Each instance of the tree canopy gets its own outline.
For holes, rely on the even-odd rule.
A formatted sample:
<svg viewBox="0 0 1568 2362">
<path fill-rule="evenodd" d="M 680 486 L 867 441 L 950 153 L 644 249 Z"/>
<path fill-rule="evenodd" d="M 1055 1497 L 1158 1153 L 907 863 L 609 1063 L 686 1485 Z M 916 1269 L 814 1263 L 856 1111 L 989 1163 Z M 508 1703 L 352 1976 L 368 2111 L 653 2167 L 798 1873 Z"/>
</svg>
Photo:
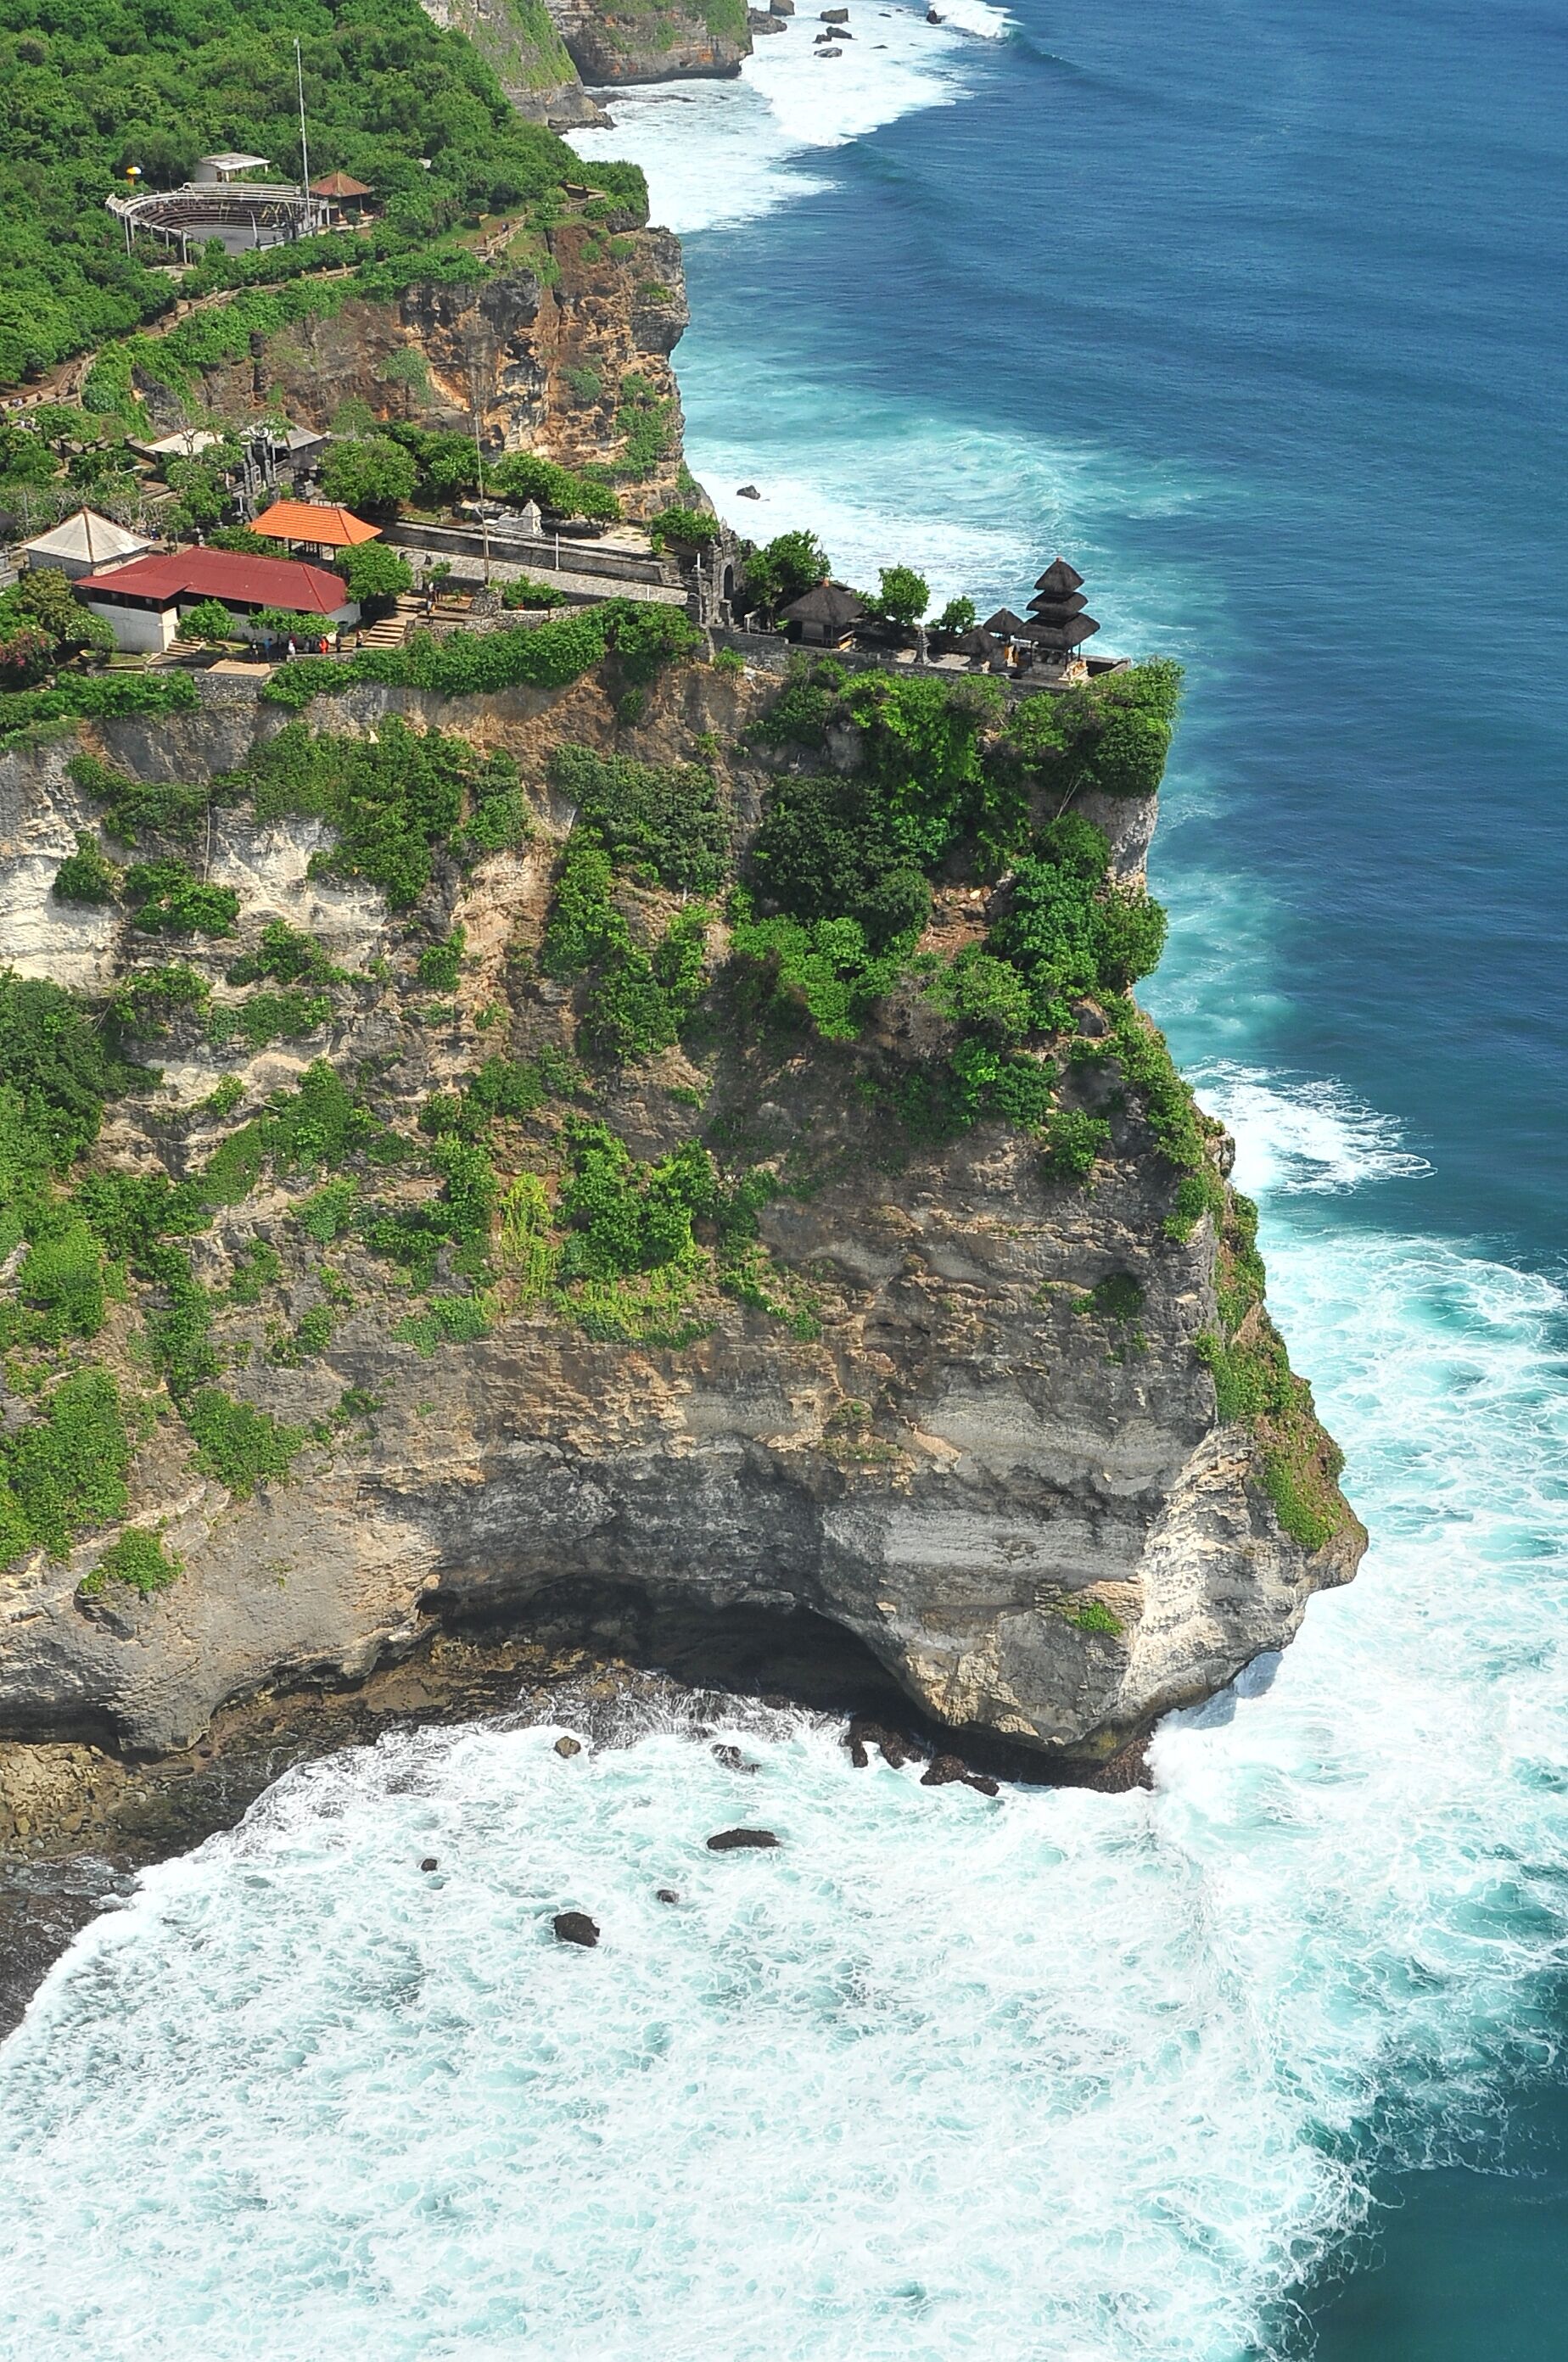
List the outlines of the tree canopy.
<svg viewBox="0 0 1568 2362">
<path fill-rule="evenodd" d="M 481 213 L 527 204 L 575 174 L 577 161 L 555 134 L 518 117 L 490 67 L 462 35 L 437 28 L 414 0 L 0 0 L 0 69 L 7 167 L 0 196 L 0 384 L 133 329 L 170 308 L 170 280 L 125 252 L 123 233 L 103 202 L 133 162 L 155 189 L 184 182 L 202 153 L 237 149 L 267 156 L 279 178 L 297 178 L 301 167 L 293 40 L 301 39 L 313 172 L 343 168 L 373 188 L 386 236 L 407 246 Z"/>
</svg>

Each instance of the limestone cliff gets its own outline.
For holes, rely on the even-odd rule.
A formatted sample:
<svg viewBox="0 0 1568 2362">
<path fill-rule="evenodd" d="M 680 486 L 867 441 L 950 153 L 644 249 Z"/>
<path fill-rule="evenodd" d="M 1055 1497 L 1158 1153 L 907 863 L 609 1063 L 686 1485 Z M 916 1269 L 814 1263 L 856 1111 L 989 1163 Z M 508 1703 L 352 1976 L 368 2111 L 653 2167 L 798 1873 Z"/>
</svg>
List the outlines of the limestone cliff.
<svg viewBox="0 0 1568 2362">
<path fill-rule="evenodd" d="M 239 414 L 269 401 L 280 401 L 293 419 L 325 430 L 350 402 L 376 417 L 468 432 L 476 411 L 488 453 L 530 449 L 574 469 L 591 462 L 610 469 L 627 514 L 647 515 L 682 496 L 682 413 L 670 358 L 689 318 L 679 244 L 668 231 L 570 220 L 549 232 L 541 246 L 521 237 L 517 256 L 470 284 L 415 282 L 393 301 L 352 300 L 270 337 L 258 337 L 245 360 L 215 365 L 205 371 L 204 402 L 222 414 Z M 138 383 L 159 425 L 177 425 L 179 411 L 167 387 L 149 376 Z"/>
<path fill-rule="evenodd" d="M 736 73 L 752 46 L 745 0 L 549 0 L 550 13 L 584 82 L 591 85 L 614 85 Z"/>
<path fill-rule="evenodd" d="M 545 0 L 421 0 L 426 13 L 439 26 L 465 33 L 494 70 L 505 92 L 522 115 L 562 129 L 606 119 L 586 91 Z"/>
<path fill-rule="evenodd" d="M 583 84 L 605 86 L 734 74 L 752 46 L 745 0 L 421 0 L 425 11 L 438 25 L 465 32 L 491 66 L 519 112 L 559 129 L 609 121 Z"/>
<path fill-rule="evenodd" d="M 1092 1760 L 1291 1638 L 1315 1589 L 1349 1579 L 1363 1539 L 1333 1481 L 1338 1460 L 1287 1374 L 1270 1411 L 1253 1381 L 1273 1350 L 1245 1221 L 1222 1184 L 1228 1144 L 1211 1127 L 1201 1176 L 1176 1171 L 1130 1050 L 1064 1065 L 1061 1105 L 1103 1129 L 1091 1176 L 1055 1175 L 1029 1127 L 995 1119 L 933 1139 L 897 1116 L 896 1078 L 941 1050 L 942 1018 L 896 994 L 859 1041 L 812 1041 L 726 967 L 723 925 L 708 929 L 705 1015 L 654 1055 L 585 1068 L 584 995 L 541 950 L 574 809 L 555 756 L 568 744 L 665 781 L 716 780 L 724 825 L 742 854 L 778 779 L 801 763 L 750 734 L 778 681 L 698 661 L 630 696 L 611 665 L 564 687 L 451 700 L 364 682 L 311 707 L 310 726 L 367 742 L 394 717 L 515 761 L 532 815 L 525 840 L 463 863 L 440 851 L 414 906 L 397 916 L 366 879 L 321 875 L 333 833 L 321 818 L 257 819 L 254 800 L 222 794 L 204 807 L 201 877 L 238 898 L 235 934 L 176 947 L 204 988 L 133 1050 L 163 1076 L 116 1099 L 88 1161 L 98 1170 L 195 1176 L 325 1058 L 362 1094 L 359 1142 L 329 1170 L 260 1158 L 184 1241 L 224 1387 L 296 1439 L 286 1470 L 226 1487 L 160 1386 L 147 1355 L 158 1286 L 123 1286 L 87 1352 L 144 1410 L 123 1515 L 57 1557 L 37 1549 L 0 1573 L 0 1736 L 97 1739 L 144 1752 L 187 1745 L 224 1703 L 283 1685 L 358 1678 L 447 1622 L 576 1617 L 613 1642 L 745 1616 L 782 1636 L 810 1624 L 870 1653 L 935 1719 Z M 101 822 L 82 746 L 134 780 L 200 783 L 239 771 L 290 724 L 246 698 L 172 720 L 112 723 L 0 758 L 0 932 L 17 969 L 105 1001 L 172 950 L 135 931 L 118 905 L 63 904 L 50 890 L 61 858 Z M 683 1143 L 705 1142 L 756 1220 L 729 1286 L 705 1247 L 661 1297 L 652 1270 L 629 1322 L 624 1296 L 550 1286 L 544 1233 L 570 1140 L 601 1125 L 651 1181 Z M 480 1063 L 500 1054 L 547 1077 L 545 1096 L 499 1105 L 491 1153 L 511 1192 L 489 1217 L 488 1258 L 399 1275 L 384 1244 L 432 1201 L 431 1152 Z M 229 966 L 276 921 L 314 940 L 332 977 L 288 1034 L 248 1054 Z M 160 1532 L 178 1578 L 147 1594 L 94 1576 L 116 1534 Z M 1154 815 L 1147 800 L 1086 804 L 1110 841 L 1114 874 L 1136 880 Z M 939 885 L 925 942 L 938 953 L 975 938 L 994 890 Z M 633 867 L 616 891 L 632 939 L 651 940 L 680 903 Z M 34 1419 L 49 1357 L 31 1374 L 9 1363 L 8 1433 Z M 329 1219 L 316 1192 L 351 1176 L 376 1220 Z M 1090 1050 L 1106 1020 L 1088 1003 L 1077 1021 Z M 0 1287 L 25 1290 L 27 1264 L 10 1257 Z M 1201 1209 L 1176 1219 L 1196 1177 Z"/>
</svg>

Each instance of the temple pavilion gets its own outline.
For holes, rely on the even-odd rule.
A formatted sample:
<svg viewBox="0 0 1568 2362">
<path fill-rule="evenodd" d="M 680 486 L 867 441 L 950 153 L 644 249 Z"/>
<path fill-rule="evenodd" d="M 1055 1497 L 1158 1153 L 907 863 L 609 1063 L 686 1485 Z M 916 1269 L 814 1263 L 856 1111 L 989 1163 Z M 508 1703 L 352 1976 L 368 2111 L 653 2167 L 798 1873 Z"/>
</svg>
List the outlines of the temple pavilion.
<svg viewBox="0 0 1568 2362">
<path fill-rule="evenodd" d="M 1086 611 L 1087 602 L 1082 592 L 1083 577 L 1059 555 L 1038 579 L 1033 598 L 1029 602 L 1029 621 L 1020 635 L 1032 645 L 1038 661 L 1076 671 L 1082 666 L 1075 652 L 1101 627 Z"/>
</svg>

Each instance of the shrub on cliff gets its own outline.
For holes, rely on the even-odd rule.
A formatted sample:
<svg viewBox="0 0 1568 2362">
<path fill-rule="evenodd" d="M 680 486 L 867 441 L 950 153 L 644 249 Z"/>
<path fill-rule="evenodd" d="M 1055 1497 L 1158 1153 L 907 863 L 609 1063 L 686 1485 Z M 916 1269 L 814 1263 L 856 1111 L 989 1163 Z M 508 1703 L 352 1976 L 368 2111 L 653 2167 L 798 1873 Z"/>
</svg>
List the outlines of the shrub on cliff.
<svg viewBox="0 0 1568 2362">
<path fill-rule="evenodd" d="M 1181 690 L 1181 668 L 1170 659 L 1152 659 L 1079 688 L 1026 697 L 1014 709 L 1001 745 L 1028 772 L 1047 781 L 1051 796 L 1060 804 L 1083 792 L 1142 798 L 1157 792 L 1171 742 Z"/>
<path fill-rule="evenodd" d="M 171 858 L 129 865 L 124 875 L 124 891 L 137 927 L 145 931 L 175 933 L 200 933 L 219 938 L 232 933 L 239 912 L 239 898 L 235 890 L 204 883 L 185 862 Z"/>
<path fill-rule="evenodd" d="M 84 831 L 76 833 L 76 852 L 61 860 L 51 885 L 51 895 L 62 902 L 101 907 L 113 901 L 117 889 L 119 874 L 106 859 L 93 834 Z"/>
<path fill-rule="evenodd" d="M 402 648 L 368 650 L 346 663 L 321 657 L 298 658 L 277 669 L 261 694 L 269 701 L 299 710 L 319 695 L 343 691 L 358 679 L 414 688 L 440 696 L 494 695 L 516 686 L 559 689 L 581 678 L 613 650 L 629 679 L 646 681 L 668 665 L 696 654 L 703 639 L 679 609 L 615 599 L 576 613 L 535 626 L 520 625 L 480 634 L 458 632 L 438 640 L 429 633 L 414 633 Z"/>
<path fill-rule="evenodd" d="M 655 766 L 615 756 L 605 757 L 570 741 L 553 751 L 548 767 L 552 786 L 576 807 L 579 824 L 591 829 L 616 864 L 668 888 L 703 894 L 717 891 L 728 865 L 729 832 L 713 772 L 698 765 Z"/>
<path fill-rule="evenodd" d="M 75 718 L 105 719 L 134 715 L 164 714 L 194 710 L 200 701 L 194 682 L 183 672 L 72 675 L 49 687 L 0 694 L 0 743 L 47 724 Z"/>
<path fill-rule="evenodd" d="M 160 1535 L 135 1528 L 126 1530 L 104 1553 L 78 1587 L 83 1597 L 101 1596 L 111 1581 L 146 1597 L 172 1584 L 182 1571 L 182 1562 L 176 1553 L 166 1551 Z"/>
<path fill-rule="evenodd" d="M 978 679 L 949 683 L 938 679 L 903 679 L 879 672 L 858 676 L 845 691 L 845 707 L 862 732 L 863 761 L 890 825 L 911 858 L 930 868 L 942 862 L 960 840 L 966 840 L 982 866 L 995 868 L 1014 850 L 1026 825 L 1026 811 L 1006 774 L 987 761 L 987 736 L 1006 710 L 999 684 Z"/>
<path fill-rule="evenodd" d="M 304 722 L 293 723 L 254 751 L 248 769 L 229 785 L 249 792 L 258 819 L 265 822 L 287 812 L 320 815 L 338 832 L 337 846 L 313 856 L 312 868 L 321 875 L 364 877 L 381 888 L 393 909 L 410 908 L 430 878 L 436 846 L 448 838 L 459 853 L 488 849 L 489 837 L 515 842 L 525 824 L 515 763 L 502 753 L 484 756 L 464 740 L 434 731 L 420 733 L 396 717 L 387 717 L 374 737 L 354 738 L 311 733 Z M 504 807 L 491 827 L 484 820 L 495 801 Z"/>
<path fill-rule="evenodd" d="M 85 1368 L 70 1372 L 46 1398 L 37 1418 L 0 1441 L 0 1563 L 7 1562 L 28 1547 L 42 1547 L 53 1558 L 63 1558 L 79 1530 L 119 1517 L 127 1504 L 130 1445 L 113 1378 L 102 1368 Z"/>
<path fill-rule="evenodd" d="M 560 1198 L 559 1214 L 570 1231 L 560 1265 L 562 1279 L 611 1279 L 692 1259 L 696 1250 L 692 1218 L 712 1209 L 719 1190 L 711 1157 L 699 1143 L 689 1142 L 656 1164 L 640 1165 L 620 1140 L 602 1123 L 571 1118 L 566 1129 L 570 1171 Z"/>
<path fill-rule="evenodd" d="M 167 781 L 137 779 L 94 755 L 83 753 L 72 757 L 67 766 L 68 774 L 86 797 L 104 807 L 103 821 L 106 833 L 119 844 L 133 844 L 143 834 L 171 834 L 191 842 L 204 820 L 211 799 L 211 789 Z"/>
<path fill-rule="evenodd" d="M 861 774 L 779 779 L 752 848 L 750 872 L 763 912 L 776 911 L 805 922 L 848 918 L 863 930 L 867 944 L 876 953 L 919 932 L 929 910 L 930 888 L 875 781 Z"/>
<path fill-rule="evenodd" d="M 0 1076 L 23 1103 L 28 1120 L 61 1168 L 98 1136 L 105 1100 L 125 1085 L 126 1073 L 112 1061 L 88 1013 L 72 994 L 50 980 L 22 977 L 8 970 L 0 971 Z"/>
<path fill-rule="evenodd" d="M 1156 966 L 1165 939 L 1165 912 L 1145 894 L 1119 889 L 1109 881 L 1109 849 L 1103 833 L 1076 814 L 1068 814 L 1038 833 L 1032 851 L 1015 866 L 1008 908 L 989 931 L 987 948 L 1013 966 L 1028 989 L 1034 1024 L 1047 1031 L 1072 1031 L 1072 997 L 1122 989 Z"/>
</svg>

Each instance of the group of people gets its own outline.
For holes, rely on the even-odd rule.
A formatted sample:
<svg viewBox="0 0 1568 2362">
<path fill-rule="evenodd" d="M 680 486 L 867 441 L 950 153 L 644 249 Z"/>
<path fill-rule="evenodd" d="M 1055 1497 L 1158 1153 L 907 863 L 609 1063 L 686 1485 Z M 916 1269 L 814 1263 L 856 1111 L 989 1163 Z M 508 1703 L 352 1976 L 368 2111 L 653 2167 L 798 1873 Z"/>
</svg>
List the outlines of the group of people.
<svg viewBox="0 0 1568 2362">
<path fill-rule="evenodd" d="M 268 663 L 276 663 L 303 655 L 345 654 L 350 647 L 357 652 L 362 645 L 363 634 L 358 627 L 348 636 L 342 625 L 337 625 L 331 636 L 325 633 L 316 636 L 291 634 L 284 635 L 269 633 L 254 644 Z"/>
</svg>

